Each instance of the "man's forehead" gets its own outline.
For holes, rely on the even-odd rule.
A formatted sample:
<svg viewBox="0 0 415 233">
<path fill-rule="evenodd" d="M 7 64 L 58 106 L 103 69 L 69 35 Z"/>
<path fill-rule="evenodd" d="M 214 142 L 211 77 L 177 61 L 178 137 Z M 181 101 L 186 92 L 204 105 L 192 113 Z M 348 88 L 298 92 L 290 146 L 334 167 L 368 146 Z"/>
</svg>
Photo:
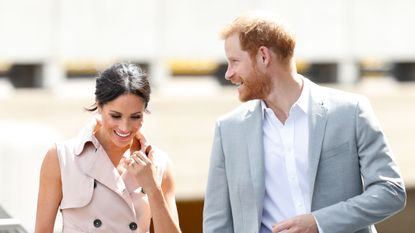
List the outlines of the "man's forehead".
<svg viewBox="0 0 415 233">
<path fill-rule="evenodd" d="M 240 44 L 239 37 L 236 35 L 232 35 L 225 39 L 225 49 L 228 48 L 233 48 L 237 49 L 240 48 Z"/>
</svg>

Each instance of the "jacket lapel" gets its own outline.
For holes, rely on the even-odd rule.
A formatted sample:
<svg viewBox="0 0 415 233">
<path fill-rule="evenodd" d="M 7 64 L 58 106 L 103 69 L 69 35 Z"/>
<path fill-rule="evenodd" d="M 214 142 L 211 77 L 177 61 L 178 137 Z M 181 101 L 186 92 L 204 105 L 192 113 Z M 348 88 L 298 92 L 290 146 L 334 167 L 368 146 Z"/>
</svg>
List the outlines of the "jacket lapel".
<svg viewBox="0 0 415 233">
<path fill-rule="evenodd" d="M 265 191 L 264 166 L 263 146 L 262 131 L 262 113 L 260 101 L 255 101 L 255 102 L 248 111 L 243 122 L 244 126 L 245 143 L 248 148 L 248 157 L 249 161 L 251 178 L 253 189 L 255 195 L 257 207 L 257 212 L 258 224 L 260 224 L 262 215 L 263 207 L 263 202 Z"/>
<path fill-rule="evenodd" d="M 309 183 L 311 198 L 310 200 L 312 201 L 316 176 L 321 153 L 322 147 L 322 143 L 324 138 L 326 125 L 327 121 L 327 111 L 322 94 L 322 89 L 315 84 L 309 81 L 310 85 L 310 102 L 309 125 Z"/>
</svg>

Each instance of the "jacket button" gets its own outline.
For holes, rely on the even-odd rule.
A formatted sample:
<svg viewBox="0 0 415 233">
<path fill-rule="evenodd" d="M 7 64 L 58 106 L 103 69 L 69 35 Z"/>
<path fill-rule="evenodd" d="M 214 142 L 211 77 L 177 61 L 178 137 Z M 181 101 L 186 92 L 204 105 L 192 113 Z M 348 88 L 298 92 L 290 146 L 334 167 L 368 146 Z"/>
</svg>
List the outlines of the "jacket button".
<svg viewBox="0 0 415 233">
<path fill-rule="evenodd" d="M 100 219 L 96 219 L 93 221 L 93 225 L 97 228 L 98 228 L 102 225 L 102 221 Z"/>
<path fill-rule="evenodd" d="M 137 229 L 137 224 L 135 222 L 131 222 L 129 225 L 129 228 L 133 231 Z"/>
<path fill-rule="evenodd" d="M 97 187 L 97 182 L 94 178 L 94 187 L 93 185 L 94 189 Z"/>
</svg>

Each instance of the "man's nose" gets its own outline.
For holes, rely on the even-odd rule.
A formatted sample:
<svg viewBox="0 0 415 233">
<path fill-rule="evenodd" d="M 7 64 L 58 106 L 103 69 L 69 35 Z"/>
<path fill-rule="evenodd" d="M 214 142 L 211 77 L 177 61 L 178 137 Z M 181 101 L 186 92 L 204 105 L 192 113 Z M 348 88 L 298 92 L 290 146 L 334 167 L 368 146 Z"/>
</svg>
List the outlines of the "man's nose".
<svg viewBox="0 0 415 233">
<path fill-rule="evenodd" d="M 225 78 L 226 80 L 230 80 L 230 79 L 234 74 L 233 68 L 232 70 L 231 68 L 228 64 L 227 69 L 225 74 Z"/>
</svg>

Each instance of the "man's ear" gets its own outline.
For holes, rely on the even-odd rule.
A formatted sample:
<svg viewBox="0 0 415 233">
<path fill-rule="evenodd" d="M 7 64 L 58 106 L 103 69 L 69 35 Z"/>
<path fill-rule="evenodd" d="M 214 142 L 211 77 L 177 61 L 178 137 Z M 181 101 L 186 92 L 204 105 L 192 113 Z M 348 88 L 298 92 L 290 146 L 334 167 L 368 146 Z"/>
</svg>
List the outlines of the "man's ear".
<svg viewBox="0 0 415 233">
<path fill-rule="evenodd" d="M 268 65 L 270 62 L 271 57 L 271 53 L 270 49 L 264 46 L 260 46 L 258 50 L 258 54 L 259 62 L 260 62 L 265 65 Z"/>
</svg>

